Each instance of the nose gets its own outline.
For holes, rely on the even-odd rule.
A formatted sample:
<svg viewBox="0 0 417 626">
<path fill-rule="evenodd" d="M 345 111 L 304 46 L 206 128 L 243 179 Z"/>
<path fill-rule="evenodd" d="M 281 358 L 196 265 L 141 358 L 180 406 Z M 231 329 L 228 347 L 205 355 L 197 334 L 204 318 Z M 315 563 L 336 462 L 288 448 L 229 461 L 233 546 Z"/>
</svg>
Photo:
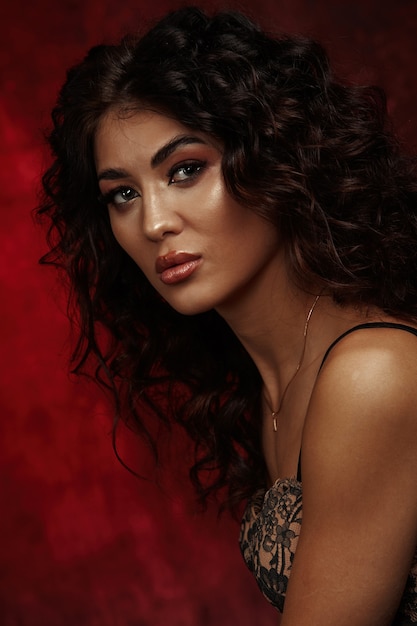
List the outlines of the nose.
<svg viewBox="0 0 417 626">
<path fill-rule="evenodd" d="M 169 234 L 178 234 L 182 229 L 182 221 L 171 202 L 167 199 L 155 194 L 143 197 L 142 206 L 142 226 L 145 236 L 152 241 L 160 241 Z"/>
</svg>

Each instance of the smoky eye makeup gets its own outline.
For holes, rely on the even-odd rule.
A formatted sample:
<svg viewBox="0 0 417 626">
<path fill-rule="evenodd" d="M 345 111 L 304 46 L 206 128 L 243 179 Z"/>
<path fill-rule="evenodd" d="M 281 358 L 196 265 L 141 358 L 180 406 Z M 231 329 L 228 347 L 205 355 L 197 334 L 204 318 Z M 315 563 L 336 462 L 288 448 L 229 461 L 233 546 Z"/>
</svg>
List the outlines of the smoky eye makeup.
<svg viewBox="0 0 417 626">
<path fill-rule="evenodd" d="M 167 171 L 168 184 L 178 184 L 190 182 L 199 177 L 206 167 L 208 162 L 204 160 L 188 159 L 175 164 Z"/>
<path fill-rule="evenodd" d="M 105 206 L 119 206 L 125 204 L 138 197 L 140 194 L 135 190 L 132 187 L 123 185 L 124 186 L 119 186 L 105 193 L 99 194 L 98 201 Z"/>
</svg>

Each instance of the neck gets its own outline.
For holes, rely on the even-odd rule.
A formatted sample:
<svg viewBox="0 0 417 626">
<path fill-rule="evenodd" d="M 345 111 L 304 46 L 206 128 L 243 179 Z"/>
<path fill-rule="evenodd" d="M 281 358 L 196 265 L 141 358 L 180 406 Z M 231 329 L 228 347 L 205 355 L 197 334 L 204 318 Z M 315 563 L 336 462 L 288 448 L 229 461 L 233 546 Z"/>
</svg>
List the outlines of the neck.
<svg viewBox="0 0 417 626">
<path fill-rule="evenodd" d="M 316 296 L 299 291 L 291 287 L 268 291 L 268 298 L 264 293 L 249 299 L 246 308 L 239 308 L 230 316 L 223 316 L 237 336 L 253 360 L 262 378 L 264 401 L 272 414 L 281 408 L 283 396 L 296 373 L 303 377 L 311 375 L 314 380 L 326 349 L 343 332 L 358 323 L 372 319 L 381 319 L 378 311 L 369 312 L 351 307 L 341 307 L 334 303 L 331 298 L 324 295 L 318 300 Z M 306 322 L 310 316 L 306 337 L 304 337 Z"/>
<path fill-rule="evenodd" d="M 303 336 L 303 344 L 301 354 L 299 360 L 292 376 L 281 394 L 278 406 L 273 410 L 265 398 L 266 403 L 269 407 L 270 412 L 273 419 L 273 423 L 274 431 L 277 432 L 277 417 L 281 410 L 287 391 L 294 380 L 297 376 L 303 364 L 306 350 L 308 330 L 311 317 L 314 311 L 316 305 L 321 295 L 317 295 L 314 300 L 307 314 L 304 325 Z M 263 395 L 266 396 L 266 390 Z"/>
<path fill-rule="evenodd" d="M 276 273 L 273 281 L 265 285 L 259 282 L 237 302 L 230 306 L 219 311 L 241 342 L 255 363 L 264 383 L 265 397 L 270 406 L 275 408 L 279 405 L 284 391 L 299 365 L 304 349 L 304 330 L 307 317 L 316 297 L 297 290 Z"/>
</svg>

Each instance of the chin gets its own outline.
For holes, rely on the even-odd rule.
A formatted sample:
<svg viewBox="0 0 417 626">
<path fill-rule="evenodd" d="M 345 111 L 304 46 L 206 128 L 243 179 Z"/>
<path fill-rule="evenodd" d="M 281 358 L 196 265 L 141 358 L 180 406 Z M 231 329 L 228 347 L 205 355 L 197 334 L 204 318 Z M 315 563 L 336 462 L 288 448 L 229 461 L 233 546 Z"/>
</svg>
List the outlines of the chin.
<svg viewBox="0 0 417 626">
<path fill-rule="evenodd" d="M 165 295 L 164 300 L 177 312 L 183 315 L 188 316 L 198 315 L 212 310 L 215 306 L 212 301 L 203 300 L 200 298 L 190 298 L 192 297 L 184 298 L 167 298 Z"/>
<path fill-rule="evenodd" d="M 197 315 L 208 312 L 208 311 L 213 309 L 213 307 L 204 307 L 200 305 L 191 303 L 186 304 L 182 305 L 174 305 L 169 303 L 172 308 L 177 312 L 185 316 L 192 316 Z"/>
</svg>

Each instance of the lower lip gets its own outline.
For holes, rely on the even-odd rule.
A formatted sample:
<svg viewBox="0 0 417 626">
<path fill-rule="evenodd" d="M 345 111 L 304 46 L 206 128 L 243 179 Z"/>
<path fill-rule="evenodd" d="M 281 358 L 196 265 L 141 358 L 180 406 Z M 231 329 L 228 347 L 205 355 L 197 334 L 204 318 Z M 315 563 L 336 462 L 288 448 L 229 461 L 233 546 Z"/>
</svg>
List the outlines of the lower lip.
<svg viewBox="0 0 417 626">
<path fill-rule="evenodd" d="M 203 259 L 198 258 L 169 268 L 163 271 L 160 275 L 161 281 L 165 284 L 176 284 L 181 282 L 189 278 L 194 272 L 201 263 Z"/>
</svg>

